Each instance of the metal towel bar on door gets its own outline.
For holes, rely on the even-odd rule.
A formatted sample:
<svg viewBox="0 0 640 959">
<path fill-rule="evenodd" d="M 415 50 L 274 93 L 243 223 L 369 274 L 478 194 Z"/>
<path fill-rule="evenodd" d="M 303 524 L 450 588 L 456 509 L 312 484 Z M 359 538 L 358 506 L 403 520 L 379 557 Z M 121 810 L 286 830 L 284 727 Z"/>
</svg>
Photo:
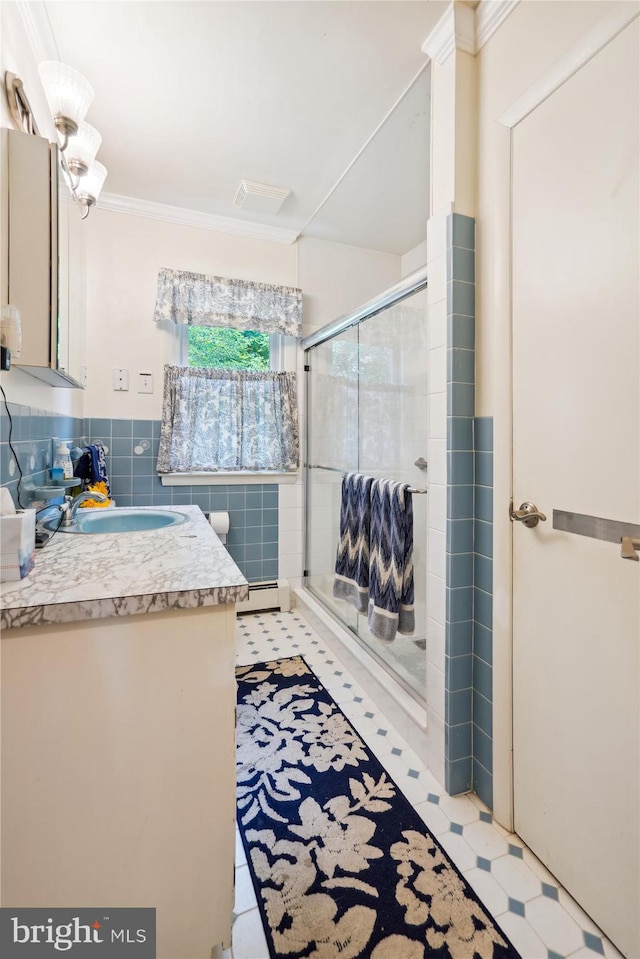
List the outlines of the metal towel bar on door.
<svg viewBox="0 0 640 959">
<path fill-rule="evenodd" d="M 625 559 L 639 560 L 636 550 L 640 549 L 640 525 L 560 510 L 553 510 L 553 528 L 559 530 L 622 545 L 620 556 Z"/>
</svg>

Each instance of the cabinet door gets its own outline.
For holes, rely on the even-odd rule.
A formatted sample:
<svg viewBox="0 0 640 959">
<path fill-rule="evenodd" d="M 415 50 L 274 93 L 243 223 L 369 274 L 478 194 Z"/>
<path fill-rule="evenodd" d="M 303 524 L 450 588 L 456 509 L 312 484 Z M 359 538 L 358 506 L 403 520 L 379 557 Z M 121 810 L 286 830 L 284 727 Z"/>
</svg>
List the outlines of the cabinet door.
<svg viewBox="0 0 640 959">
<path fill-rule="evenodd" d="M 57 179 L 57 173 L 49 142 L 44 138 L 8 130 L 9 222 L 9 242 L 8 301 L 20 310 L 22 326 L 22 346 L 20 359 L 15 364 L 25 367 L 55 367 L 55 347 L 57 336 L 57 270 L 52 270 L 51 265 L 57 262 L 57 191 L 52 190 L 52 174 Z"/>
<path fill-rule="evenodd" d="M 85 386 L 85 282 L 84 237 L 80 210 L 74 203 L 62 175 L 59 179 L 58 228 L 58 288 L 57 370 L 73 378 L 80 385 Z"/>
<path fill-rule="evenodd" d="M 22 347 L 20 359 L 13 359 L 15 365 L 53 386 L 76 387 L 83 384 L 84 342 L 84 265 L 80 213 L 71 200 L 58 167 L 58 149 L 45 138 L 10 130 L 6 132 L 8 168 L 8 261 L 8 302 L 20 309 L 22 328 Z"/>
</svg>

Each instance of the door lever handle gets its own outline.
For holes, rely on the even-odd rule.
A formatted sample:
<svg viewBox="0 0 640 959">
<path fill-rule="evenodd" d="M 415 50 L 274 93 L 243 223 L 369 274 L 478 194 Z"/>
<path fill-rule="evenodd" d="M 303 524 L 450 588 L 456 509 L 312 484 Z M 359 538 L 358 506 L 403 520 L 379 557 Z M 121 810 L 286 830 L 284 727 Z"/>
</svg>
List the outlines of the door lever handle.
<svg viewBox="0 0 640 959">
<path fill-rule="evenodd" d="M 512 521 L 523 522 L 525 526 L 532 528 L 536 526 L 539 521 L 546 521 L 546 515 L 539 511 L 536 505 L 530 502 L 521 503 L 519 510 L 513 510 L 513 504 L 511 504 L 509 516 Z"/>
<path fill-rule="evenodd" d="M 623 559 L 627 559 L 635 561 L 640 561 L 640 559 L 637 550 L 640 550 L 640 538 L 636 538 L 631 536 L 623 536 L 621 539 L 621 552 L 620 554 Z"/>
</svg>

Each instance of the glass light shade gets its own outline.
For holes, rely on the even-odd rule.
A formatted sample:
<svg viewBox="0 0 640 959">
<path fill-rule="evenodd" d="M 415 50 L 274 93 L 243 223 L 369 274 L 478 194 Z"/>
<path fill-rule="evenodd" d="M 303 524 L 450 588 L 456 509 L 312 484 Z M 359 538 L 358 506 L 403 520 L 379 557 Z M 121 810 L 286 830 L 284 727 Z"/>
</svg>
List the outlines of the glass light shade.
<svg viewBox="0 0 640 959">
<path fill-rule="evenodd" d="M 66 153 L 67 161 L 70 166 L 80 164 L 85 167 L 90 167 L 99 149 L 102 142 L 102 138 L 99 132 L 93 126 L 83 121 L 78 124 L 78 132 L 69 138 Z"/>
<path fill-rule="evenodd" d="M 82 177 L 78 190 L 80 196 L 89 196 L 95 201 L 97 200 L 102 188 L 107 175 L 107 169 L 99 161 L 94 160 L 90 166 L 87 174 Z"/>
<path fill-rule="evenodd" d="M 64 64 L 54 61 L 45 61 L 40 63 L 38 68 L 48 102 L 53 116 L 61 116 L 78 123 L 83 120 L 94 97 L 93 89 L 87 80 L 75 69 Z"/>
</svg>

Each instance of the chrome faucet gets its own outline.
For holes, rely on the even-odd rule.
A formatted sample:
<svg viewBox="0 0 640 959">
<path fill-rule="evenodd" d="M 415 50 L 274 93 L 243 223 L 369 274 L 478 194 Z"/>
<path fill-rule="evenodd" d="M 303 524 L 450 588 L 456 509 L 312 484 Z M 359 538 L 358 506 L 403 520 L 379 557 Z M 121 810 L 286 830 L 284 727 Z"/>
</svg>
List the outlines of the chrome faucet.
<svg viewBox="0 0 640 959">
<path fill-rule="evenodd" d="M 62 519 L 60 525 L 66 527 L 72 526 L 75 522 L 76 513 L 81 503 L 88 499 L 93 499 L 99 502 L 107 501 L 107 496 L 97 491 L 84 491 L 73 498 L 70 496 L 65 496 L 65 501 L 61 508 L 63 513 Z"/>
</svg>

